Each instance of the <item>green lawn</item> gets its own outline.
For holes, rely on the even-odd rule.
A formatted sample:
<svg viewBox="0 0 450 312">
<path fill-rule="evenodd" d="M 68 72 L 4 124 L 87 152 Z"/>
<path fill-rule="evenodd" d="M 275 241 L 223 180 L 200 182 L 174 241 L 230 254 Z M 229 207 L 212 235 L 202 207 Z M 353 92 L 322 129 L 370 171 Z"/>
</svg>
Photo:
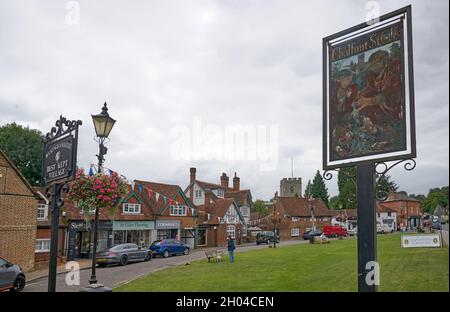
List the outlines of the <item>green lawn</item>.
<svg viewBox="0 0 450 312">
<path fill-rule="evenodd" d="M 114 291 L 265 291 L 357 291 L 357 250 L 356 239 L 332 241 L 330 244 L 318 245 L 305 244 L 255 250 L 235 254 L 235 263 L 229 263 L 227 257 L 223 263 L 208 263 L 206 259 L 191 262 L 191 265 L 183 265 L 156 272 L 114 289 Z M 448 247 L 442 248 L 414 248 L 404 249 L 400 248 L 400 234 L 378 236 L 378 261 L 380 265 L 380 291 L 449 291 L 449 258 Z"/>
</svg>

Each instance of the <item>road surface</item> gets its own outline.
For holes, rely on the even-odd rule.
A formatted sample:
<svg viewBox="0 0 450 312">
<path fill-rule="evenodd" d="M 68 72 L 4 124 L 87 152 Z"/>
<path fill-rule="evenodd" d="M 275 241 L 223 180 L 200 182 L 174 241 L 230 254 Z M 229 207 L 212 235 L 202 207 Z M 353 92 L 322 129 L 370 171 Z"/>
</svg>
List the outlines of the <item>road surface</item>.
<svg viewBox="0 0 450 312">
<path fill-rule="evenodd" d="M 113 288 L 121 284 L 156 271 L 182 264 L 184 264 L 189 261 L 205 258 L 204 250 L 194 250 L 188 255 L 178 256 L 174 256 L 167 258 L 155 258 L 148 262 L 131 263 L 125 266 L 112 266 L 104 268 L 96 268 L 96 275 L 98 282 L 103 284 L 108 287 Z M 66 281 L 66 274 L 61 274 L 57 275 L 56 284 L 56 292 L 76 292 L 88 285 L 88 283 L 91 273 L 91 269 L 80 270 L 80 285 L 67 286 Z M 42 277 L 31 282 L 25 287 L 24 292 L 47 292 L 48 284 L 48 277 Z M 236 253 L 254 249 L 269 248 L 265 245 L 247 244 L 243 246 L 237 246 Z M 286 245 L 307 243 L 310 241 L 297 240 L 295 241 L 285 241 L 278 244 L 282 246 Z M 239 261 L 239 256 L 237 255 L 235 260 Z"/>
</svg>

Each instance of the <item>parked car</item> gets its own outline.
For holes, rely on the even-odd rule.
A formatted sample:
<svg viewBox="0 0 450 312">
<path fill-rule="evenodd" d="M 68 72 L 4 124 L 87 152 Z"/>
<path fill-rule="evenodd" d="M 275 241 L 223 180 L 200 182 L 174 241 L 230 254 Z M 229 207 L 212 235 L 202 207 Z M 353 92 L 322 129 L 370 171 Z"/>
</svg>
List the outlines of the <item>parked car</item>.
<svg viewBox="0 0 450 312">
<path fill-rule="evenodd" d="M 19 266 L 12 263 L 0 257 L 0 291 L 8 290 L 16 292 L 20 292 L 24 289 L 26 282 L 25 275 L 23 271 Z"/>
<path fill-rule="evenodd" d="M 306 231 L 303 235 L 303 238 L 304 240 L 308 240 L 315 236 L 320 236 L 324 233 L 322 231 L 318 230 L 308 230 L 310 231 Z"/>
<path fill-rule="evenodd" d="M 348 233 L 348 235 L 352 236 L 357 235 L 357 227 L 353 228 L 347 231 Z"/>
<path fill-rule="evenodd" d="M 188 255 L 190 251 L 190 247 L 186 244 L 174 239 L 166 239 L 162 240 L 153 242 L 149 248 L 152 252 L 154 255 L 158 255 L 163 257 L 166 258 L 172 255 L 176 255 L 179 254 L 183 255 Z"/>
<path fill-rule="evenodd" d="M 130 262 L 149 261 L 152 257 L 152 253 L 148 250 L 142 248 L 135 244 L 131 244 L 120 244 L 108 249 L 102 251 L 97 254 L 97 263 L 100 267 L 104 267 L 110 264 L 118 264 L 123 266 Z"/>
<path fill-rule="evenodd" d="M 280 242 L 278 234 L 276 238 L 275 237 L 274 232 L 272 231 L 263 231 L 256 234 L 256 244 L 259 245 L 262 243 L 264 243 L 269 244 L 274 242 L 275 240 L 276 239 L 276 243 Z"/>
<path fill-rule="evenodd" d="M 439 222 L 439 219 L 437 222 L 433 222 L 431 226 L 432 229 L 441 230 L 441 222 Z"/>
<path fill-rule="evenodd" d="M 335 237 L 344 236 L 348 236 L 348 233 L 346 229 L 340 226 L 336 225 L 332 226 L 324 226 L 323 229 L 323 234 L 328 237 Z"/>
</svg>

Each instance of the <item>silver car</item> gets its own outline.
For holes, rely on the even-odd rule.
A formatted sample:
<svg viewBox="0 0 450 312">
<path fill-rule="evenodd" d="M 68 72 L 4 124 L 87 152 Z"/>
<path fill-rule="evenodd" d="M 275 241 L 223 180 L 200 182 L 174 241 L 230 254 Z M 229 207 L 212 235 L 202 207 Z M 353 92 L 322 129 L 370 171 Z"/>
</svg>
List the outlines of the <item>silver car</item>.
<svg viewBox="0 0 450 312">
<path fill-rule="evenodd" d="M 14 292 L 19 292 L 23 290 L 25 286 L 25 275 L 22 269 L 17 265 L 15 265 L 0 257 L 0 291 L 7 290 L 16 291 Z"/>
<path fill-rule="evenodd" d="M 110 264 L 118 264 L 123 266 L 130 262 L 148 261 L 152 259 L 152 254 L 149 250 L 142 248 L 135 244 L 123 244 L 117 245 L 109 249 L 104 250 L 98 253 L 97 254 L 97 263 L 100 267 L 104 267 Z"/>
</svg>

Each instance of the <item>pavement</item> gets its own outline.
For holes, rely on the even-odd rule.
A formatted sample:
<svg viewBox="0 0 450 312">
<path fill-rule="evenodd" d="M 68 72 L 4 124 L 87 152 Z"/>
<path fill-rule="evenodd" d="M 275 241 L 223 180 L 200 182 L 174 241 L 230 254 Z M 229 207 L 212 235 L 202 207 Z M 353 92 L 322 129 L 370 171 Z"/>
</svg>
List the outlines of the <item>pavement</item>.
<svg viewBox="0 0 450 312">
<path fill-rule="evenodd" d="M 442 235 L 442 239 L 444 243 L 448 246 L 449 246 L 449 225 L 448 223 L 442 226 L 442 232 L 441 230 Z"/>
<path fill-rule="evenodd" d="M 30 272 L 26 272 L 27 283 L 33 282 L 32 281 L 48 277 L 48 269 L 44 269 L 42 270 L 37 270 Z M 92 263 L 92 259 L 79 259 L 78 262 L 81 270 L 87 269 L 91 267 Z M 57 269 L 57 274 L 63 274 L 68 272 L 71 270 L 66 268 L 66 263 L 62 263 L 64 264 L 58 264 Z"/>
<path fill-rule="evenodd" d="M 96 275 L 98 282 L 108 287 L 113 288 L 150 273 L 172 267 L 185 264 L 192 261 L 200 259 L 205 259 L 205 249 L 196 249 L 191 251 L 189 255 L 176 256 L 172 256 L 168 258 L 154 258 L 150 261 L 146 262 L 131 263 L 125 266 L 111 266 L 96 269 Z M 58 274 L 56 278 L 56 292 L 77 292 L 89 285 L 89 280 L 91 273 L 90 267 L 91 261 L 80 260 L 80 285 L 69 285 L 66 282 L 66 277 L 70 280 L 71 274 L 67 275 L 67 270 L 62 265 L 58 270 Z M 27 273 L 27 284 L 23 292 L 46 292 L 48 288 L 48 272 L 43 271 L 39 273 Z M 237 246 L 235 253 L 245 252 L 249 250 L 267 248 L 267 245 L 259 245 L 253 244 L 245 244 Z M 277 244 L 277 246 L 284 246 L 288 245 L 309 243 L 310 241 L 298 240 L 292 241 L 283 241 Z M 213 248 L 216 249 L 221 249 L 225 250 L 225 248 Z M 238 255 L 236 259 L 238 262 Z"/>
</svg>

